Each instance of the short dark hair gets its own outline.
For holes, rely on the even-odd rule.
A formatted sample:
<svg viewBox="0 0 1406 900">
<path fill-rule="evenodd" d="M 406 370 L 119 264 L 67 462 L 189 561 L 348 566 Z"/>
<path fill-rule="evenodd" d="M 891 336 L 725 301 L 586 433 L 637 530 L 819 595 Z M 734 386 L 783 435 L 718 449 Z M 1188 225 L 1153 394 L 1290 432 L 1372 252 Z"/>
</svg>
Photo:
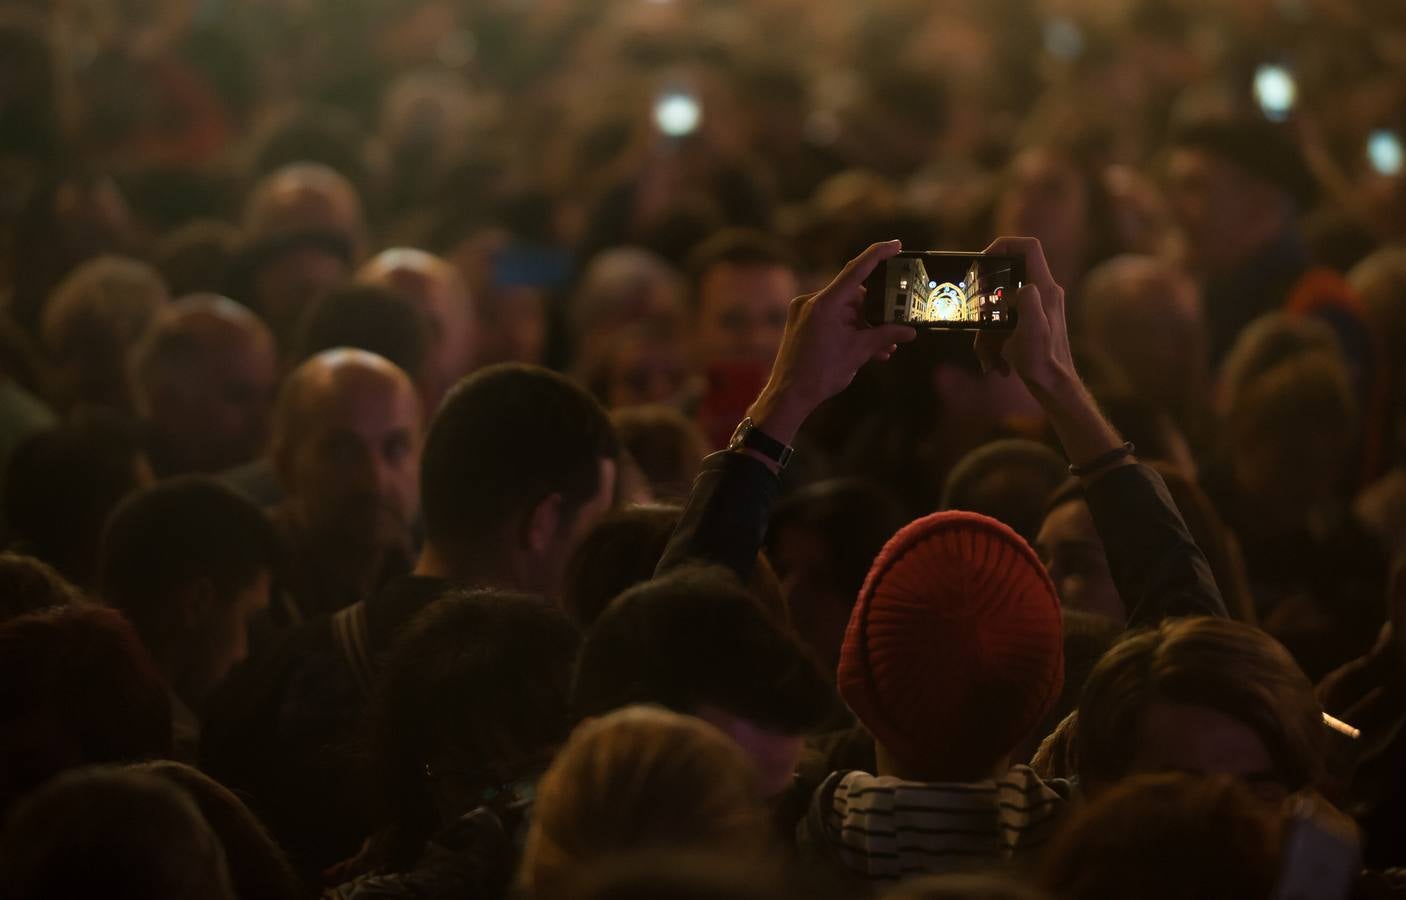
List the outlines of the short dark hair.
<svg viewBox="0 0 1406 900">
<path fill-rule="evenodd" d="M 561 375 L 539 367 L 509 363 L 489 367 L 463 380 L 448 394 L 431 425 L 421 459 L 422 506 L 427 540 L 463 545 L 474 542 L 496 545 L 512 520 L 552 493 L 561 493 L 565 512 L 573 513 L 600 490 L 599 460 L 617 458 L 619 445 L 607 414 L 587 392 Z"/>
<path fill-rule="evenodd" d="M 15 553 L 0 553 L 0 624 L 23 614 L 51 608 L 82 604 L 84 600 L 82 592 L 64 578 L 51 566 L 35 558 Z"/>
<path fill-rule="evenodd" d="M 448 778 L 478 789 L 537 774 L 570 731 L 569 689 L 580 633 L 561 611 L 535 596 L 494 590 L 450 592 L 423 610 L 397 639 L 390 652 L 370 710 L 371 790 L 383 824 L 388 827 L 384 852 L 392 866 L 410 866 L 439 826 L 426 776 L 427 765 L 447 766 L 451 771 L 429 771 L 430 778 Z"/>
<path fill-rule="evenodd" d="M 20 737 L 11 747 L 24 747 L 26 752 L 7 751 L 0 759 L 0 808 L 71 764 L 126 762 L 170 756 L 172 749 L 171 707 L 166 685 L 134 629 L 117 611 L 93 605 L 67 607 L 27 614 L 0 625 L 0 731 Z"/>
<path fill-rule="evenodd" d="M 688 255 L 685 268 L 692 300 L 696 303 L 703 279 L 712 268 L 721 265 L 750 266 L 779 266 L 794 270 L 799 268 L 795 256 L 782 242 L 760 230 L 745 228 L 728 228 L 714 234 L 694 247 Z"/>
<path fill-rule="evenodd" d="M 1249 175 L 1273 185 L 1303 209 L 1312 208 L 1320 190 L 1313 173 L 1291 132 L 1285 126 L 1250 117 L 1234 118 L 1206 117 L 1180 123 L 1173 130 L 1170 137 L 1170 147 L 1200 150 L 1233 164 Z"/>
<path fill-rule="evenodd" d="M 297 358 L 304 361 L 323 351 L 341 348 L 358 349 L 374 353 L 388 360 L 415 379 L 424 375 L 429 343 L 429 326 L 423 313 L 416 305 L 396 292 L 374 285 L 348 284 L 333 289 L 308 309 L 300 327 Z"/>
<path fill-rule="evenodd" d="M 11 456 L 4 480 L 4 509 L 12 548 L 47 562 L 79 587 L 90 587 L 95 575 L 102 529 L 109 514 L 121 499 L 139 486 L 138 466 L 143 453 L 135 430 L 115 414 L 94 414 L 38 433 L 25 440 Z"/>
<path fill-rule="evenodd" d="M 818 482 L 797 491 L 778 503 L 768 528 L 767 547 L 774 561 L 778 538 L 789 529 L 805 530 L 817 536 L 824 547 L 827 568 L 833 577 L 838 590 L 855 598 L 881 549 L 908 520 L 897 500 L 879 484 L 862 478 L 842 478 Z"/>
<path fill-rule="evenodd" d="M 658 704 L 689 715 L 707 704 L 783 733 L 802 734 L 825 720 L 837 701 L 816 664 L 796 638 L 782 630 L 730 572 L 691 566 L 649 581 L 622 594 L 604 611 L 586 635 L 577 669 L 572 703 L 579 716 L 597 715 L 635 703 Z"/>
<path fill-rule="evenodd" d="M 1067 464 L 1057 453 L 1045 445 L 1022 439 L 1010 439 L 990 443 L 973 450 L 960 460 L 947 477 L 940 503 L 942 509 L 978 512 L 1004 522 L 1032 545 L 1040 529 L 1050 498 L 1067 478 Z"/>
<path fill-rule="evenodd" d="M 575 550 L 567 565 L 562 601 L 566 611 L 581 627 L 590 627 L 616 596 L 651 578 L 682 515 L 681 507 L 665 505 L 631 506 L 608 514 L 589 531 Z"/>
<path fill-rule="evenodd" d="M 209 579 L 218 600 L 229 603 L 237 592 L 251 585 L 261 570 L 272 569 L 277 559 L 276 542 L 271 524 L 257 505 L 210 477 L 186 476 L 168 480 L 131 496 L 118 506 L 108 523 L 101 545 L 98 592 L 103 599 L 126 615 L 150 646 L 159 646 L 170 625 L 172 593 L 195 580 Z"/>
</svg>

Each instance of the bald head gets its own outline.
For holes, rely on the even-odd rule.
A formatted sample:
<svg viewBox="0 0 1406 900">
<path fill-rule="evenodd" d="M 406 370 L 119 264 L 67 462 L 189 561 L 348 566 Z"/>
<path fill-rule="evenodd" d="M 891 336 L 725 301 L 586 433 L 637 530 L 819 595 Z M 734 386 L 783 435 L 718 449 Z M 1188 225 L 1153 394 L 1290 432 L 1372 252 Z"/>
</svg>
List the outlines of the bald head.
<svg viewBox="0 0 1406 900">
<path fill-rule="evenodd" d="M 1200 296 L 1194 281 L 1186 273 L 1161 260 L 1147 256 L 1124 255 L 1099 265 L 1086 276 L 1077 305 L 1082 339 L 1116 362 L 1142 396 L 1176 413 L 1183 410 L 1190 392 L 1202 391 L 1206 383 L 1206 334 Z"/>
<path fill-rule="evenodd" d="M 382 252 L 366 263 L 358 274 L 357 280 L 393 291 L 420 309 L 429 325 L 429 347 L 424 395 L 427 409 L 434 409 L 443 395 L 474 368 L 476 333 L 472 298 L 457 269 L 440 257 L 413 248 L 394 248 Z"/>
<path fill-rule="evenodd" d="M 306 533 L 338 544 L 370 550 L 406 540 L 418 507 L 418 460 L 423 431 L 423 416 L 419 397 L 408 375 L 387 360 L 365 351 L 338 349 L 316 355 L 291 372 L 279 395 L 271 450 L 294 519 Z"/>
<path fill-rule="evenodd" d="M 194 295 L 163 308 L 133 352 L 132 369 L 138 412 L 152 433 L 153 461 L 161 476 L 191 471 L 214 472 L 250 461 L 263 446 L 269 403 L 277 375 L 272 334 L 254 314 L 230 299 L 213 295 Z"/>
<path fill-rule="evenodd" d="M 367 236 L 362 202 L 356 189 L 344 176 L 327 166 L 314 163 L 299 163 L 280 168 L 262 179 L 252 191 L 245 209 L 244 224 L 248 236 L 254 240 L 291 233 L 311 231 L 329 231 L 345 236 L 353 248 L 356 259 L 364 255 Z"/>
</svg>

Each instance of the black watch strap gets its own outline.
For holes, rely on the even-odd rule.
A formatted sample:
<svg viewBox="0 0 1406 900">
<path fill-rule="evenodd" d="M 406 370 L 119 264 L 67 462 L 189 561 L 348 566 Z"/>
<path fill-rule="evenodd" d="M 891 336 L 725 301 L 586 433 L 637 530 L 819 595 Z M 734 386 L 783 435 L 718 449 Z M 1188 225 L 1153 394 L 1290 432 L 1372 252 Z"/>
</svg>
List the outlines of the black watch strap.
<svg viewBox="0 0 1406 900">
<path fill-rule="evenodd" d="M 741 422 L 735 431 L 728 445 L 728 450 L 747 449 L 752 450 L 774 461 L 784 470 L 794 453 L 794 448 L 774 438 L 755 426 L 749 416 Z"/>
</svg>

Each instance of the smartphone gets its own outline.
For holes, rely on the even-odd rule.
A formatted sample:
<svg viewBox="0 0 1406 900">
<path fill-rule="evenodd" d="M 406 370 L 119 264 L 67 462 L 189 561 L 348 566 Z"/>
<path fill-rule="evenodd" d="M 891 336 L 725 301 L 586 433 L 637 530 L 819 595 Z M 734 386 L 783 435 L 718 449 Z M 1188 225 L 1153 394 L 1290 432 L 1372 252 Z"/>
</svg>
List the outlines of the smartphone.
<svg viewBox="0 0 1406 900">
<path fill-rule="evenodd" d="M 1253 86 L 1253 93 L 1263 115 L 1272 122 L 1285 122 L 1292 114 L 1298 99 L 1298 85 L 1293 73 L 1287 66 L 1267 63 L 1259 66 L 1254 73 Z"/>
<path fill-rule="evenodd" d="M 1406 150 L 1398 133 L 1390 129 L 1379 129 L 1373 131 L 1369 136 L 1366 147 L 1368 159 L 1374 171 L 1382 176 L 1393 177 L 1401 175 L 1406 165 Z"/>
<path fill-rule="evenodd" d="M 865 284 L 865 318 L 871 324 L 901 323 L 927 330 L 952 331 L 1008 330 L 1016 326 L 1015 297 L 1025 280 L 1024 259 L 1017 257 L 973 253 L 903 251 L 878 266 Z"/>
</svg>

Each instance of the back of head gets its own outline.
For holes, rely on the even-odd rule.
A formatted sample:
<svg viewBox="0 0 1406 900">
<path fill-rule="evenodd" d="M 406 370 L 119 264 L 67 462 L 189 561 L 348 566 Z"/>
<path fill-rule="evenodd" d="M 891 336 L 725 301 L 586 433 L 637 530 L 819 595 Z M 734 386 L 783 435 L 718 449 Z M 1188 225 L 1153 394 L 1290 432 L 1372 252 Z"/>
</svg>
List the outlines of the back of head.
<svg viewBox="0 0 1406 900">
<path fill-rule="evenodd" d="M 71 900 L 82 897 L 102 897 L 111 900 L 234 900 L 221 843 L 190 798 L 178 788 L 150 774 L 112 768 L 92 768 L 61 775 L 16 806 L 0 839 L 0 880 L 11 900 Z"/>
<path fill-rule="evenodd" d="M 91 605 L 30 613 L 0 625 L 0 753 L 0 810 L 31 788 L 64 769 L 91 763 L 131 761 L 170 755 L 172 735 L 167 688 L 133 628 L 116 611 Z"/>
<path fill-rule="evenodd" d="M 261 571 L 273 569 L 277 549 L 272 528 L 261 510 L 250 501 L 211 477 L 188 476 L 169 479 L 131 496 L 115 509 L 105 530 L 101 546 L 98 591 L 103 600 L 123 612 L 159 659 L 170 642 L 189 639 L 186 611 L 179 603 L 183 591 L 200 582 L 208 584 L 218 602 L 231 603 L 237 593 L 253 584 Z"/>
<path fill-rule="evenodd" d="M 427 540 L 441 549 L 466 548 L 477 553 L 491 552 L 532 507 L 555 492 L 562 496 L 564 517 L 574 512 L 601 489 L 601 460 L 614 460 L 619 449 L 611 423 L 597 402 L 570 380 L 542 368 L 506 363 L 484 369 L 461 382 L 446 397 L 430 427 L 421 461 L 422 502 Z"/>
<path fill-rule="evenodd" d="M 533 779 L 569 731 L 569 685 L 580 634 L 561 612 L 534 596 L 497 591 L 452 592 L 427 607 L 396 640 L 379 681 L 371 712 L 372 793 L 389 836 L 384 849 L 392 866 L 413 864 L 426 840 L 447 823 L 439 822 L 437 794 L 459 798 L 470 804 L 462 813 L 486 801 L 477 799 L 514 782 Z"/>
<path fill-rule="evenodd" d="M 1252 626 L 1226 619 L 1202 617 L 1164 622 L 1159 628 L 1128 637 L 1107 653 L 1090 674 L 1080 700 L 1075 746 L 1080 778 L 1088 790 L 1112 784 L 1129 774 L 1139 755 L 1143 721 L 1149 705 L 1157 701 L 1209 708 L 1249 728 L 1262 742 L 1274 767 L 1273 775 L 1290 791 L 1312 786 L 1323 779 L 1325 749 L 1322 712 L 1311 683 L 1282 644 Z"/>
<path fill-rule="evenodd" d="M 59 284 L 46 303 L 41 318 L 41 340 L 52 361 L 59 366 L 65 404 L 91 403 L 125 409 L 130 401 L 126 392 L 126 358 L 128 352 L 170 298 L 161 276 L 153 267 L 133 259 L 104 255 L 80 265 Z"/>
<path fill-rule="evenodd" d="M 5 519 L 12 539 L 22 551 L 45 561 L 81 588 L 90 586 L 95 576 L 101 531 L 109 513 L 123 497 L 141 485 L 144 459 L 136 437 L 129 425 L 115 416 L 97 414 L 33 435 L 18 447 L 10 458 L 4 482 Z"/>
<path fill-rule="evenodd" d="M 1219 406 L 1224 413 L 1234 407 L 1245 387 L 1263 373 L 1297 356 L 1315 352 L 1341 354 L 1340 346 L 1330 327 L 1314 319 L 1282 313 L 1270 313 L 1256 319 L 1243 329 L 1226 357 L 1221 369 Z"/>
<path fill-rule="evenodd" d="M 525 887 L 539 900 L 566 896 L 582 868 L 615 854 L 646 850 L 712 850 L 741 859 L 762 859 L 769 846 L 770 829 L 757 778 L 742 751 L 723 734 L 700 720 L 654 708 L 633 706 L 585 723 L 577 729 L 541 781 L 521 873 Z"/>
<path fill-rule="evenodd" d="M 577 668 L 573 702 L 578 715 L 598 715 L 635 703 L 658 704 L 683 713 L 693 713 L 712 706 L 773 731 L 799 735 L 821 723 L 831 709 L 831 694 L 818 670 L 798 641 L 779 627 L 758 602 L 728 572 L 700 568 L 679 570 L 632 588 L 609 605 L 588 632 Z"/>
<path fill-rule="evenodd" d="M 875 561 L 852 614 L 840 661 L 837 681 L 842 697 L 910 780 L 951 781 L 985 779 L 1043 718 L 1058 696 L 1064 675 L 1059 600 L 1045 570 L 1029 545 L 1009 528 L 992 519 L 974 513 L 944 512 L 917 519 L 892 538 Z"/>
<path fill-rule="evenodd" d="M 1265 369 L 1244 384 L 1229 412 L 1231 434 L 1238 439 L 1258 439 L 1288 443 L 1296 436 L 1319 430 L 1341 438 L 1345 449 L 1351 445 L 1357 424 L 1357 405 L 1353 396 L 1347 371 L 1336 354 L 1314 351 L 1297 355 Z"/>
<path fill-rule="evenodd" d="M 0 553 L 0 624 L 22 615 L 51 608 L 81 605 L 85 601 L 82 592 L 46 563 L 32 557 L 10 552 Z"/>
<path fill-rule="evenodd" d="M 168 759 L 129 767 L 127 771 L 158 778 L 178 788 L 194 802 L 223 848 L 234 896 L 242 900 L 296 900 L 303 895 L 302 887 L 283 852 L 242 800 L 221 784 L 191 766 Z"/>
<path fill-rule="evenodd" d="M 333 231 L 345 237 L 354 249 L 353 255 L 359 258 L 364 251 L 366 228 L 361 198 L 351 181 L 331 167 L 319 163 L 295 162 L 278 169 L 264 177 L 254 188 L 245 207 L 243 225 L 248 236 L 254 240 L 312 230 Z"/>
<path fill-rule="evenodd" d="M 610 513 L 594 526 L 577 547 L 567 567 L 563 598 L 564 610 L 582 627 L 589 628 L 616 597 L 625 591 L 652 578 L 669 540 L 678 524 L 682 511 L 678 506 L 633 506 Z"/>
<path fill-rule="evenodd" d="M 1022 439 L 1008 439 L 986 444 L 968 453 L 952 470 L 945 483 L 940 504 L 942 509 L 970 511 L 990 517 L 1008 526 L 1031 544 L 1039 531 L 1049 499 L 1067 476 L 1067 465 L 1056 452 L 1042 444 Z"/>
<path fill-rule="evenodd" d="M 1225 117 L 1203 116 L 1180 123 L 1172 132 L 1169 141 L 1171 148 L 1198 150 L 1235 165 L 1247 178 L 1257 179 L 1278 189 L 1300 209 L 1310 209 L 1318 194 L 1317 182 L 1294 136 L 1287 127 L 1256 117 Z"/>
<path fill-rule="evenodd" d="M 1275 895 L 1284 827 L 1274 807 L 1263 803 L 1245 786 L 1227 777 L 1200 778 L 1179 773 L 1132 778 L 1081 809 L 1048 849 L 1039 882 L 1057 896 L 1071 900 L 1099 900 L 1110 897 L 1137 897 L 1149 900 L 1177 900 L 1188 897 L 1231 900 L 1266 900 Z"/>
<path fill-rule="evenodd" d="M 389 289 L 367 284 L 350 284 L 332 290 L 309 309 L 302 323 L 298 358 L 306 360 L 323 351 L 339 348 L 354 348 L 374 353 L 390 361 L 418 381 L 426 376 L 428 326 L 424 314 L 410 301 Z"/>
<path fill-rule="evenodd" d="M 795 270 L 795 259 L 786 246 L 766 233 L 758 230 L 745 228 L 729 228 L 715 234 L 699 244 L 690 252 L 685 267 L 693 303 L 697 302 L 700 289 L 707 274 L 715 267 L 725 265 L 747 268 L 754 267 L 781 267 Z"/>
<path fill-rule="evenodd" d="M 583 273 L 572 307 L 572 325 L 579 338 L 599 329 L 611 330 L 627 323 L 663 317 L 667 319 L 677 313 L 682 301 L 682 280 L 676 270 L 665 260 L 649 250 L 633 247 L 621 247 L 604 251 L 593 258 Z"/>
<path fill-rule="evenodd" d="M 661 405 L 645 405 L 618 409 L 612 412 L 611 418 L 623 446 L 647 479 L 656 496 L 667 500 L 684 500 L 708 450 L 706 440 L 696 424 L 673 407 Z"/>
<path fill-rule="evenodd" d="M 1349 282 L 1361 299 L 1369 320 L 1385 340 L 1388 353 L 1400 354 L 1406 350 L 1406 249 L 1394 247 L 1377 251 L 1355 266 L 1349 274 Z"/>
</svg>

